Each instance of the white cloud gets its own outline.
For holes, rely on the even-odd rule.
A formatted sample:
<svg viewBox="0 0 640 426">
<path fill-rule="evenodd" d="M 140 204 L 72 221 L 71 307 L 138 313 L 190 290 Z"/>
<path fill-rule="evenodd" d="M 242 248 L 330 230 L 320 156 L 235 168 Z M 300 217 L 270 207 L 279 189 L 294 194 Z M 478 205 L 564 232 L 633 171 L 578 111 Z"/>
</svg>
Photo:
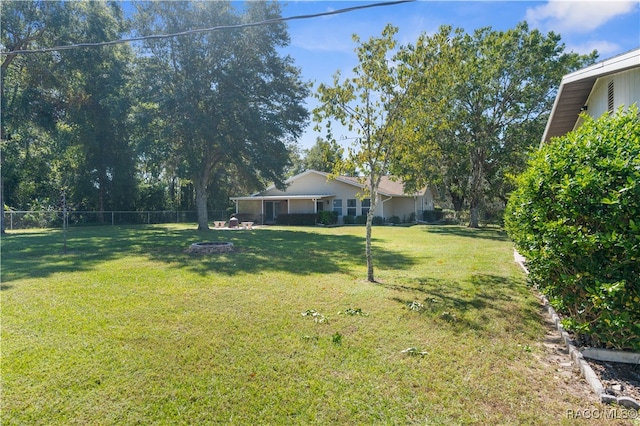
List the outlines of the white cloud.
<svg viewBox="0 0 640 426">
<path fill-rule="evenodd" d="M 571 44 L 567 43 L 566 51 L 570 51 L 581 54 L 590 54 L 593 50 L 597 50 L 600 60 L 616 54 L 622 50 L 621 46 L 619 44 L 606 41 L 591 41 L 587 42 L 578 44 Z"/>
<path fill-rule="evenodd" d="M 560 33 L 585 33 L 594 30 L 617 16 L 637 11 L 638 1 L 622 1 L 584 0 L 578 1 L 556 0 L 550 0 L 547 4 L 528 9 L 526 13 L 526 19 L 531 26 Z"/>
</svg>

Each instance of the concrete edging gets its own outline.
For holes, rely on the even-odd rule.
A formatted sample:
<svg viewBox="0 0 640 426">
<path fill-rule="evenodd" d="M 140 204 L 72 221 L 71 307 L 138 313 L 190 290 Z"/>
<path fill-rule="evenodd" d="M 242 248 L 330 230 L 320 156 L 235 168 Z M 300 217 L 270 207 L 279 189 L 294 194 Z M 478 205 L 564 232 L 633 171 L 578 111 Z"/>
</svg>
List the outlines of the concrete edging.
<svg viewBox="0 0 640 426">
<path fill-rule="evenodd" d="M 606 393 L 605 389 L 597 376 L 573 341 L 560 322 L 560 318 L 545 296 L 538 294 L 546 309 L 567 347 L 571 358 L 575 365 L 579 368 L 581 373 L 601 402 L 607 404 L 616 403 L 624 407 L 631 409 L 640 410 L 640 404 L 632 398 L 626 396 L 618 397 Z M 515 249 L 514 251 L 514 261 L 528 274 L 529 272 L 525 264 L 525 258 L 519 254 Z"/>
</svg>

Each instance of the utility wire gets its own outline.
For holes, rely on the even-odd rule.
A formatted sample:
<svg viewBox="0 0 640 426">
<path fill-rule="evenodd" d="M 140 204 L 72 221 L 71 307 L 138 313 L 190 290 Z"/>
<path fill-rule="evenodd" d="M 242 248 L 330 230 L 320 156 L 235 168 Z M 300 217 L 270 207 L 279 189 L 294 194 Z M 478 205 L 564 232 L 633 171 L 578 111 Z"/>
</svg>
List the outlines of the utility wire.
<svg viewBox="0 0 640 426">
<path fill-rule="evenodd" d="M 76 48 L 105 46 L 138 41 L 169 38 L 187 35 L 197 34 L 227 29 L 238 29 L 266 25 L 281 22 L 296 20 L 308 19 L 325 16 L 336 15 L 369 8 L 389 6 L 417 1 L 415 0 L 396 0 L 362 5 L 325 12 L 287 17 L 280 17 L 251 23 L 217 26 L 208 28 L 189 30 L 181 32 L 163 35 L 152 35 L 94 43 L 80 43 L 47 48 L 28 50 L 20 50 L 0 52 L 0 56 L 5 55 L 11 55 L 50 52 L 68 50 Z"/>
</svg>

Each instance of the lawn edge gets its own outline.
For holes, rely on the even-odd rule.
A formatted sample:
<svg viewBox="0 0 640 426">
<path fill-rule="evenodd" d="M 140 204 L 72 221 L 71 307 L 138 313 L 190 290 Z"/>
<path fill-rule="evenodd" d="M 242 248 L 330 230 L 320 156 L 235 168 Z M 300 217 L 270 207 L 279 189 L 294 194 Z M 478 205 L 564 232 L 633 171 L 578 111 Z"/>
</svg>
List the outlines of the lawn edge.
<svg viewBox="0 0 640 426">
<path fill-rule="evenodd" d="M 607 394 L 605 389 L 598 377 L 585 359 L 573 340 L 561 324 L 560 318 L 545 296 L 536 291 L 536 294 L 543 304 L 546 309 L 548 314 L 568 349 L 570 357 L 573 362 L 580 371 L 582 376 L 587 382 L 601 403 L 610 404 L 616 403 L 618 405 L 637 410 L 640 406 L 640 404 L 632 398 L 627 396 L 616 397 L 615 395 Z M 514 249 L 514 260 L 523 270 L 528 276 L 529 272 L 526 266 L 526 259 Z"/>
</svg>

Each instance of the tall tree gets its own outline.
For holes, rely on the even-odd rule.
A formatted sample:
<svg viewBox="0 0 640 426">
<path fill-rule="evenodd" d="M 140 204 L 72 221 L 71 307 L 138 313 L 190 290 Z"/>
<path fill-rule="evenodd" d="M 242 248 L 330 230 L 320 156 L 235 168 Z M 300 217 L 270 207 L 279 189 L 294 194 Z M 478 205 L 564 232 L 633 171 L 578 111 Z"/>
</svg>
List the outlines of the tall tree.
<svg viewBox="0 0 640 426">
<path fill-rule="evenodd" d="M 536 30 L 529 30 L 527 23 L 520 23 L 513 29 L 506 31 L 495 31 L 490 28 L 482 28 L 471 34 L 446 26 L 441 27 L 439 32 L 431 36 L 422 34 L 414 46 L 403 47 L 401 67 L 416 76 L 412 92 L 421 107 L 408 110 L 405 115 L 405 123 L 418 133 L 420 142 L 431 141 L 438 149 L 427 151 L 408 146 L 396 159 L 394 168 L 407 179 L 424 183 L 425 179 L 437 177 L 448 185 L 451 195 L 468 202 L 470 210 L 470 227 L 479 227 L 479 210 L 487 194 L 503 195 L 508 188 L 505 182 L 505 176 L 524 167 L 523 153 L 538 144 L 559 83 L 562 76 L 593 61 L 596 53 L 584 56 L 573 53 L 565 53 L 558 34 L 550 33 L 545 35 Z M 424 166 L 430 163 L 437 163 L 440 167 Z"/>
<path fill-rule="evenodd" d="M 15 206 L 27 208 L 38 199 L 42 206 L 57 204 L 62 187 L 69 186 L 69 196 L 77 202 L 93 198 L 103 200 L 84 207 L 102 209 L 106 207 L 124 208 L 131 199 L 130 188 L 136 188 L 131 178 L 134 158 L 128 147 L 127 136 L 122 124 L 126 121 L 128 92 L 124 90 L 131 50 L 125 45 L 103 48 L 81 48 L 44 53 L 10 54 L 4 56 L 2 64 L 2 145 L 4 157 L 2 175 L 9 178 L 7 200 Z M 114 2 L 73 2 L 20 1 L 2 3 L 2 42 L 10 52 L 84 42 L 99 42 L 120 38 L 126 29 L 124 18 L 119 5 Z M 104 205 L 107 197 L 111 199 L 110 205 Z"/>
<path fill-rule="evenodd" d="M 146 102 L 157 107 L 153 111 L 163 118 L 155 122 L 162 126 L 159 133 L 165 142 L 167 156 L 175 166 L 179 176 L 191 180 L 195 187 L 199 231 L 208 229 L 208 189 L 217 173 L 222 170 L 233 172 L 250 186 L 259 187 L 270 181 L 282 187 L 285 168 L 289 162 L 288 142 L 300 134 L 309 114 L 302 106 L 308 90 L 290 56 L 280 56 L 277 49 L 290 43 L 284 23 L 178 36 L 174 38 L 146 40 L 139 65 L 141 79 L 140 92 Z M 237 25 L 281 17 L 278 3 L 249 2 L 243 12 L 238 12 L 229 1 L 211 2 L 151 2 L 138 4 L 137 18 L 140 34 L 174 33 L 191 29 L 227 25 Z"/>
<path fill-rule="evenodd" d="M 111 210 L 129 210 L 135 207 L 137 183 L 135 179 L 135 152 L 129 136 L 128 118 L 131 110 L 130 82 L 133 52 L 127 43 L 112 46 L 61 51 L 53 72 L 57 78 L 64 97 L 64 113 L 58 121 L 58 140 L 65 154 L 60 160 L 63 170 L 60 180 L 73 188 L 70 197 L 84 208 L 100 211 Z M 122 38 L 128 28 L 120 6 L 114 2 L 92 2 L 65 2 L 66 8 L 70 10 L 68 21 L 68 35 L 72 40 L 90 42 L 102 42 Z"/>
<path fill-rule="evenodd" d="M 338 144 L 335 140 L 328 141 L 321 138 L 317 138 L 316 143 L 309 149 L 305 151 L 304 166 L 305 169 L 311 169 L 325 172 L 332 173 L 336 167 L 342 160 L 343 149 Z"/>
<path fill-rule="evenodd" d="M 0 230 L 4 233 L 4 203 L 19 207 L 27 207 L 26 200 L 49 192 L 47 185 L 50 176 L 43 169 L 49 160 L 50 150 L 46 143 L 47 133 L 53 129 L 55 122 L 54 109 L 51 99 L 52 78 L 48 70 L 52 66 L 51 56 L 33 55 L 21 55 L 13 52 L 41 46 L 53 38 L 60 26 L 64 14 L 61 2 L 29 1 L 4 1 L 0 6 L 0 42 L 6 54 L 0 57 L 0 82 L 1 94 L 0 117 L 0 204 L 2 211 L 0 218 Z"/>
<path fill-rule="evenodd" d="M 359 45 L 356 50 L 359 63 L 353 70 L 354 76 L 340 81 L 340 72 L 336 73 L 332 87 L 321 83 L 316 94 L 321 104 L 314 111 L 314 117 L 318 124 L 326 120 L 335 119 L 356 133 L 357 137 L 346 158 L 339 166 L 345 165 L 353 170 L 357 169 L 362 175 L 362 181 L 367 188 L 362 197 L 372 199 L 366 223 L 366 239 L 367 281 L 375 282 L 373 257 L 371 243 L 371 229 L 377 201 L 379 184 L 382 177 L 388 173 L 388 167 L 397 147 L 404 137 L 399 131 L 401 127 L 397 125 L 404 104 L 408 99 L 405 92 L 408 84 L 388 57 L 396 46 L 395 35 L 399 29 L 388 24 L 379 38 L 373 37 L 362 43 L 357 35 L 352 36 Z M 332 140 L 329 120 L 329 131 L 326 139 Z M 343 170 L 337 169 L 337 174 Z"/>
</svg>

